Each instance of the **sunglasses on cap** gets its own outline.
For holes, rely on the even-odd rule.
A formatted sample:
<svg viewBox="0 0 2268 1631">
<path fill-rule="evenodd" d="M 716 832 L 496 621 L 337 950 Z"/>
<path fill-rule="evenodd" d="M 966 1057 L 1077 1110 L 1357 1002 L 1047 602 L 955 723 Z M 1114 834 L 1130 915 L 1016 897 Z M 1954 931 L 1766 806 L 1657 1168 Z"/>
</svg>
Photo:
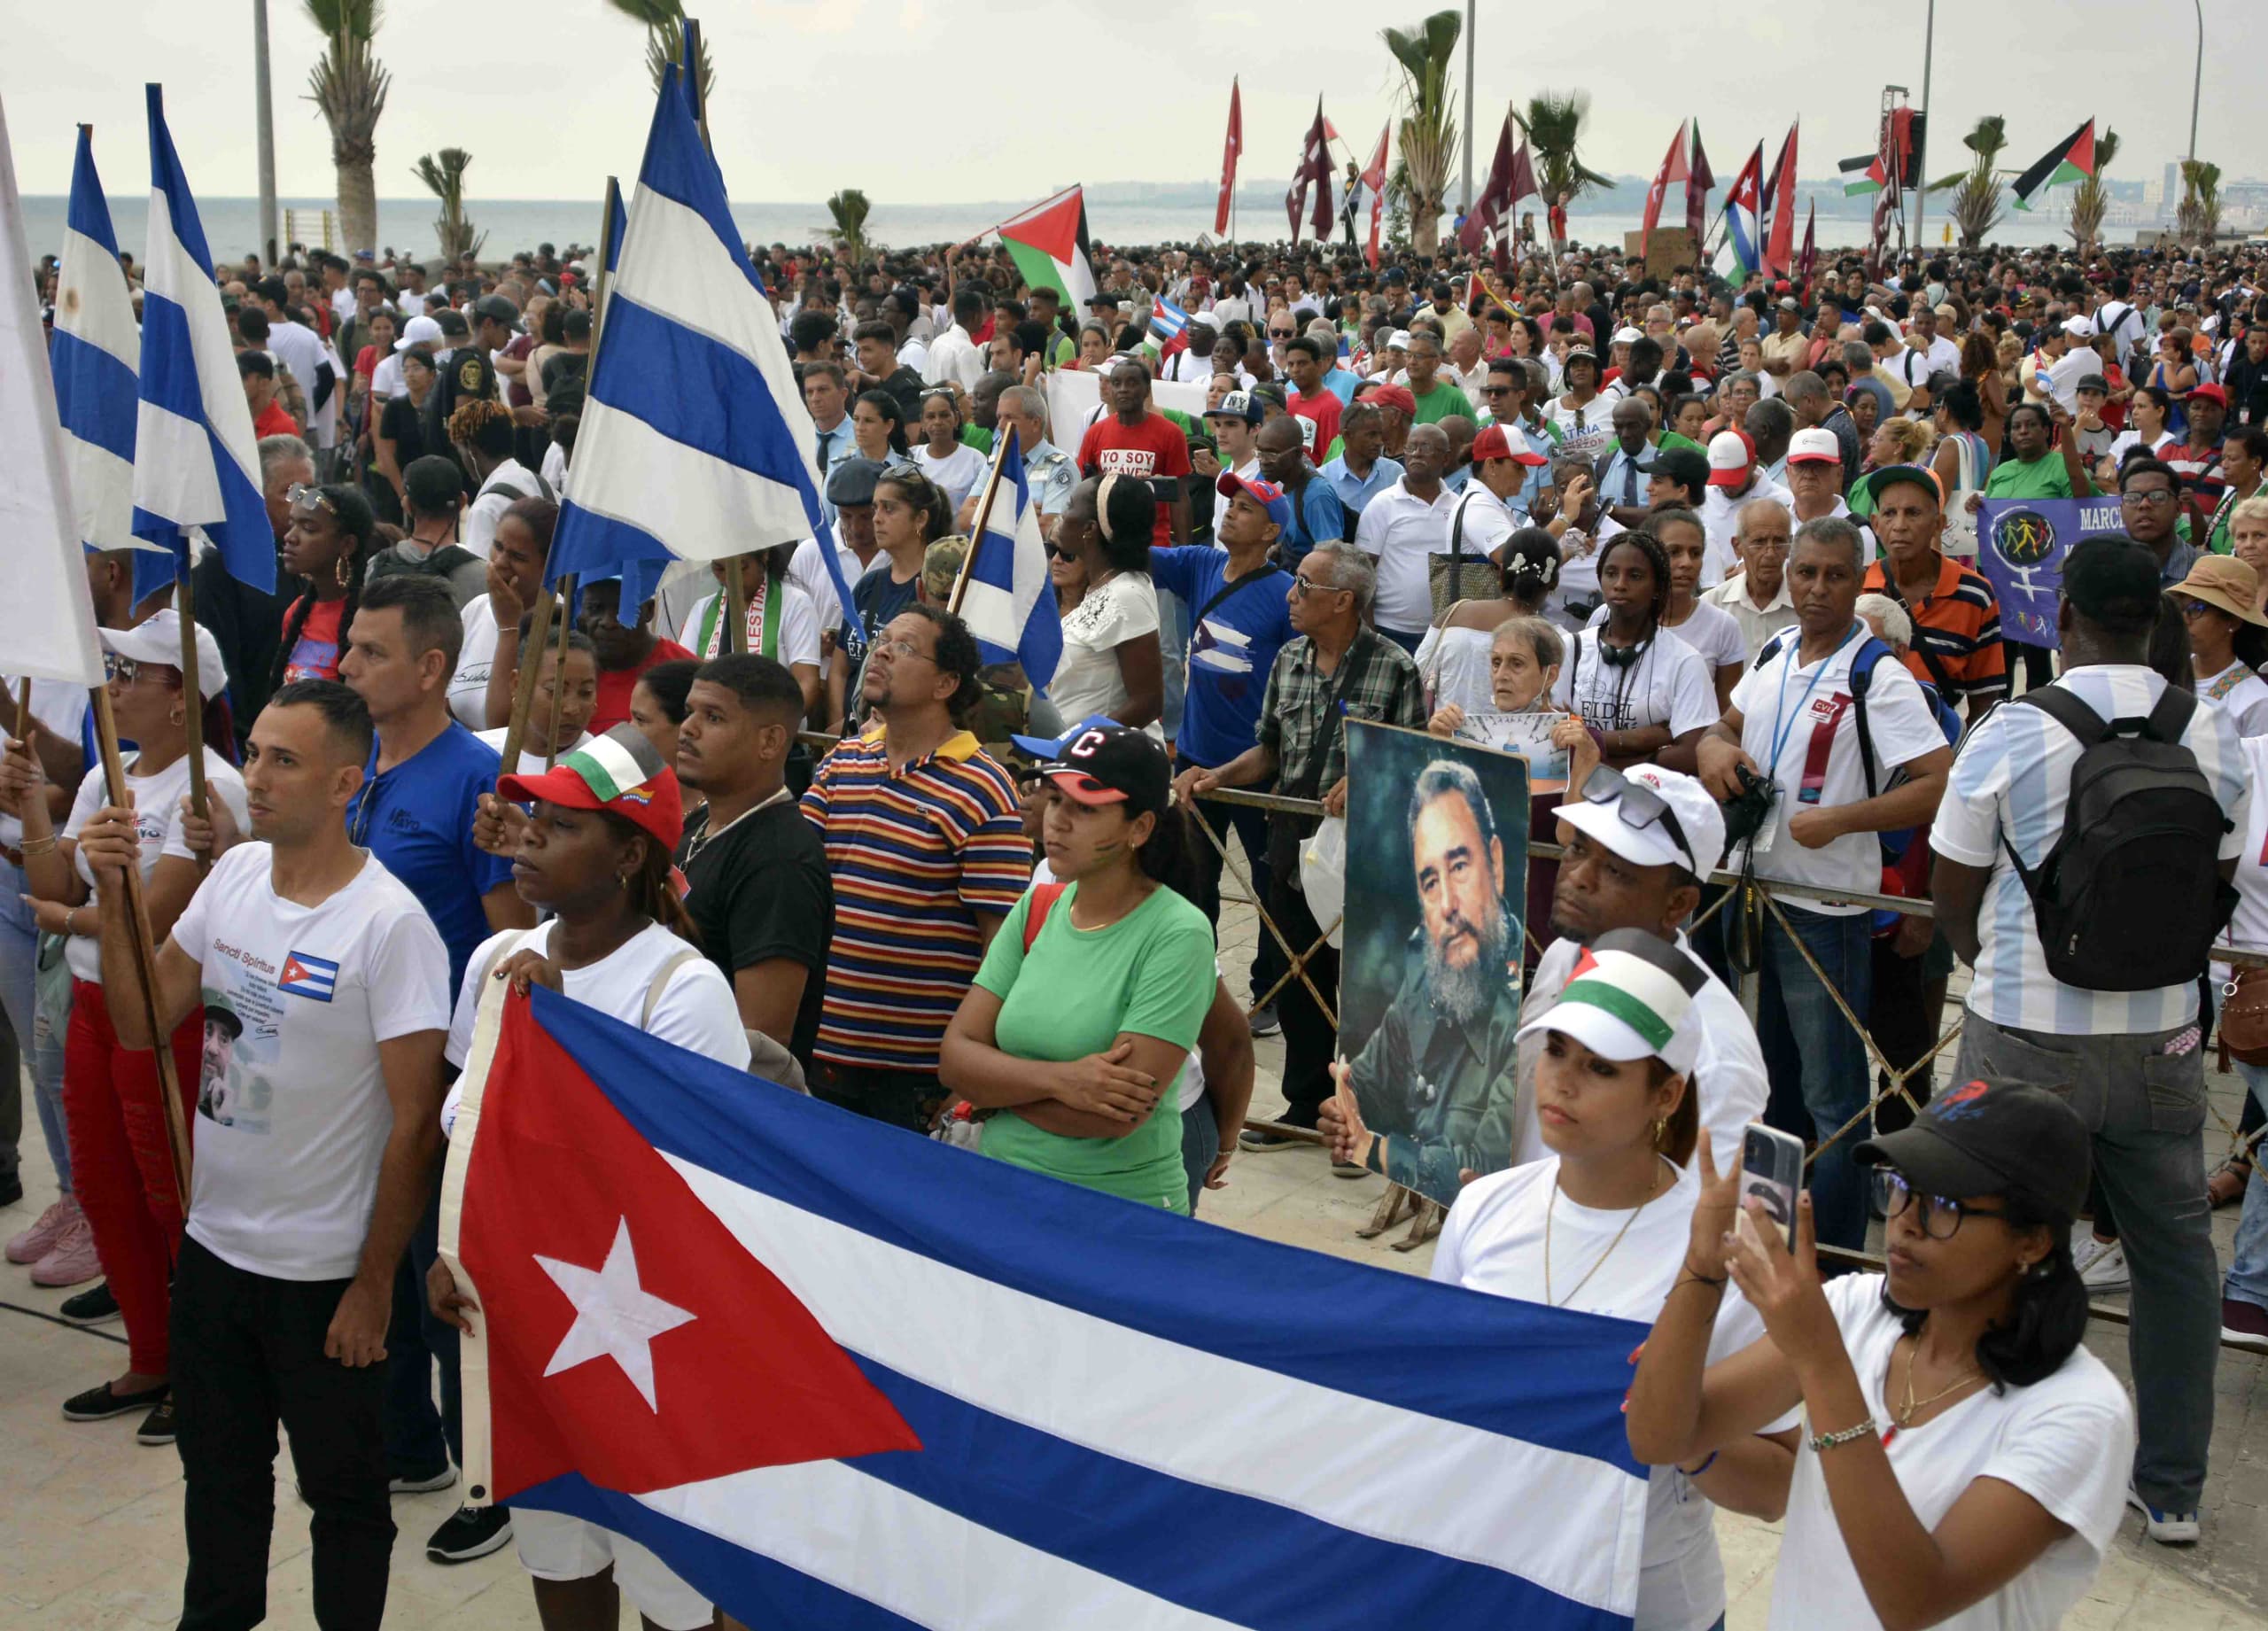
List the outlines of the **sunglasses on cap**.
<svg viewBox="0 0 2268 1631">
<path fill-rule="evenodd" d="M 1687 858 L 1696 858 L 1696 850 L 1669 805 L 1653 788 L 1624 775 L 1621 772 L 1602 764 L 1592 771 L 1583 784 L 1581 795 L 1583 801 L 1600 804 L 1615 804 L 1622 823 L 1638 830 L 1659 824 Z"/>
<path fill-rule="evenodd" d="M 294 507 L 304 503 L 317 507 L 337 517 L 337 511 L 333 501 L 316 486 L 302 483 L 294 483 L 286 490 L 287 503 Z"/>
</svg>

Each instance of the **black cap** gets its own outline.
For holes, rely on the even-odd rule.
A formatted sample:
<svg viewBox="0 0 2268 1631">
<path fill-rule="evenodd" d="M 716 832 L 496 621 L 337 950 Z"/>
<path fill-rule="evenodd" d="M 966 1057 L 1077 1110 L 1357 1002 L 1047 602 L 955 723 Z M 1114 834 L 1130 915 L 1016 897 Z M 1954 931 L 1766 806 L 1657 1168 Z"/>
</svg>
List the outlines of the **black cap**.
<svg viewBox="0 0 2268 1631">
<path fill-rule="evenodd" d="M 2091 1172 L 2091 1140 L 2086 1128 L 2062 1097 L 2046 1089 L 1980 1079 L 1937 1095 L 1905 1130 L 1860 1143 L 1852 1155 L 1860 1165 L 1893 1165 L 1916 1190 L 1956 1200 L 1982 1196 L 2020 1195 L 2066 1220 L 2076 1217 L 2086 1203 Z"/>
<path fill-rule="evenodd" d="M 1062 744 L 1058 759 L 1039 765 L 1039 772 L 1077 802 L 1093 805 L 1123 803 L 1130 815 L 1162 812 L 1169 804 L 1172 779 L 1171 761 L 1162 745 L 1142 730 L 1112 724 L 1080 730 Z"/>
<path fill-rule="evenodd" d="M 478 317 L 493 320 L 509 325 L 517 323 L 520 315 L 518 307 L 507 297 L 493 293 L 482 297 L 474 303 L 472 309 Z"/>
<path fill-rule="evenodd" d="M 852 455 L 837 462 L 828 475 L 826 485 L 826 498 L 836 507 L 872 505 L 876 485 L 887 467 L 880 462 Z"/>
<path fill-rule="evenodd" d="M 2144 633 L 2155 625 L 2160 605 L 2160 565 L 2154 550 L 2122 533 L 2097 535 L 2070 547 L 2063 563 L 2063 594 L 2078 613 L 2096 625 L 2116 633 Z"/>
<path fill-rule="evenodd" d="M 464 475 L 454 458 L 428 454 L 413 460 L 402 471 L 403 486 L 409 501 L 422 512 L 430 515 L 462 500 L 464 493 Z"/>
<path fill-rule="evenodd" d="M 451 307 L 444 307 L 434 311 L 431 315 L 443 337 L 457 338 L 468 338 L 470 334 L 469 325 L 462 313 Z"/>
</svg>

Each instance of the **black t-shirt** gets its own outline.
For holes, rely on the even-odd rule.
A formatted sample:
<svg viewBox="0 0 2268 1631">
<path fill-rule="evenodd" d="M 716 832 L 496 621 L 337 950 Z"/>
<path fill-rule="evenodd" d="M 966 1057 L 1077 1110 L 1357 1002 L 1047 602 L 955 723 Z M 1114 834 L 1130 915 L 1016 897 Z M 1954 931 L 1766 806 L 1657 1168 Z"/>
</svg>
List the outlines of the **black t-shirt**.
<svg viewBox="0 0 2268 1631">
<path fill-rule="evenodd" d="M 540 371 L 540 378 L 548 396 L 572 381 L 577 390 L 583 389 L 586 374 L 588 357 L 586 353 L 561 352 L 547 360 Z"/>
<path fill-rule="evenodd" d="M 705 843 L 706 811 L 689 819 L 678 858 L 690 887 L 686 905 L 701 936 L 702 948 L 729 981 L 742 969 L 771 959 L 787 959 L 808 970 L 789 1050 L 808 1070 L 823 999 L 827 949 L 834 929 L 833 889 L 820 836 L 792 797 L 742 817 Z"/>
<path fill-rule="evenodd" d="M 408 395 L 389 398 L 384 406 L 378 423 L 377 434 L 393 442 L 397 466 L 403 470 L 426 450 L 423 431 L 417 408 Z"/>
<path fill-rule="evenodd" d="M 426 400 L 422 417 L 424 446 L 438 453 L 453 453 L 447 431 L 448 418 L 465 401 L 478 399 L 501 400 L 496 373 L 485 349 L 476 343 L 454 348 L 436 357 L 437 377 Z"/>
</svg>

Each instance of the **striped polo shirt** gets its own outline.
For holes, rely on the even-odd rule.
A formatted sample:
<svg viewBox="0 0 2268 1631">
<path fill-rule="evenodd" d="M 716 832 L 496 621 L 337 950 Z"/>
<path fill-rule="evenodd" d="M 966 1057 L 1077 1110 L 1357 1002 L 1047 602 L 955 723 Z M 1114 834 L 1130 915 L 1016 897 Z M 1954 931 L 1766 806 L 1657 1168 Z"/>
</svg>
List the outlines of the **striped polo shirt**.
<svg viewBox="0 0 2268 1631">
<path fill-rule="evenodd" d="M 1031 858 L 1011 778 L 966 730 L 893 773 L 880 727 L 839 743 L 821 762 L 801 805 L 820 833 L 835 890 L 835 931 L 828 950 L 823 1010 L 813 1052 L 816 1060 L 843 1066 L 935 1074 L 944 1032 L 976 974 L 983 950 L 976 913 L 1006 914 L 1028 885 Z"/>
<path fill-rule="evenodd" d="M 2007 657 L 1997 597 L 1989 581 L 1979 571 L 1942 554 L 1937 583 L 1918 605 L 1907 602 L 1887 569 L 1887 558 L 1876 560 L 1867 571 L 1861 592 L 1882 593 L 1907 606 L 1915 633 L 1904 664 L 1917 680 L 1938 687 L 1947 703 L 1957 706 L 1966 698 L 1971 720 L 2008 697 Z M 1948 685 L 1939 682 L 1922 652 L 1933 656 Z"/>
</svg>

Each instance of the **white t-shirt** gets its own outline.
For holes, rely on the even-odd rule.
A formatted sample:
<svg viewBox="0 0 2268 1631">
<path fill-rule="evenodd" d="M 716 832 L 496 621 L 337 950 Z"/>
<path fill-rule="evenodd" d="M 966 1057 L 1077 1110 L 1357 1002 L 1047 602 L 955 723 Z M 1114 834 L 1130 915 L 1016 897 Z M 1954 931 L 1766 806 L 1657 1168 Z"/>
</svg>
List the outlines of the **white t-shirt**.
<svg viewBox="0 0 2268 1631">
<path fill-rule="evenodd" d="M 89 693 L 86 687 L 55 680 L 31 680 L 31 709 L 34 718 L 66 742 L 80 742 L 85 715 L 89 705 Z M 23 840 L 20 819 L 12 814 L 0 813 L 0 844 L 19 850 Z M 13 734 L 13 699 L 19 695 L 22 679 L 9 675 L 0 685 L 10 701 L 5 728 L 10 736 Z"/>
<path fill-rule="evenodd" d="M 407 395 L 408 391 L 400 355 L 391 352 L 378 358 L 371 376 L 370 394 L 373 402 L 380 404 L 395 397 Z"/>
<path fill-rule="evenodd" d="M 1788 514 L 1791 529 L 1798 524 L 1792 494 L 1759 470 L 1747 491 L 1732 496 L 1722 487 L 1712 485 L 1705 493 L 1699 511 L 1705 538 L 1703 570 L 1697 589 L 1705 593 L 1729 576 L 1738 563 L 1736 519 L 1739 510 L 1756 500 L 1767 498 L 1778 501 Z"/>
<path fill-rule="evenodd" d="M 540 478 L 515 460 L 508 459 L 491 472 L 463 514 L 460 541 L 463 548 L 485 559 L 490 555 L 496 527 L 507 509 L 524 498 L 546 496 Z"/>
<path fill-rule="evenodd" d="M 1713 685 L 1717 669 L 1725 666 L 1744 667 L 1751 659 L 1740 624 L 1720 607 L 1697 597 L 1693 611 L 1682 624 L 1664 626 L 1666 632 L 1692 648 L 1708 667 Z M 1604 626 L 1609 610 L 1603 603 L 1592 615 L 1588 626 L 1595 629 Z"/>
<path fill-rule="evenodd" d="M 547 767 L 547 756 L 540 748 L 523 745 L 517 770 L 510 772 L 500 771 L 499 774 L 510 773 L 529 776 L 543 774 Z M 477 737 L 501 754 L 509 726 L 506 726 L 474 732 Z M 593 739 L 585 732 L 574 741 L 559 749 L 553 759 L 586 744 Z"/>
<path fill-rule="evenodd" d="M 2117 467 L 2121 464 L 2128 451 L 2144 443 L 2140 431 L 2130 429 L 2120 432 L 2112 439 L 2104 455 Z M 2163 433 L 2147 447 L 2148 454 L 2154 457 L 2162 456 L 2165 448 L 2178 444 L 2179 439 L 2169 431 Z"/>
<path fill-rule="evenodd" d="M 447 951 L 423 906 L 372 855 L 349 883 L 312 907 L 282 897 L 272 886 L 270 845 L 248 841 L 223 854 L 176 921 L 169 938 L 201 966 L 206 1021 L 189 1231 L 209 1252 L 245 1271 L 297 1282 L 346 1278 L 357 1270 L 393 1114 L 380 1069 L 378 1044 L 423 1031 L 444 1032 L 448 1025 Z"/>
<path fill-rule="evenodd" d="M 500 633 L 492 610 L 490 595 L 484 593 L 469 601 L 460 611 L 462 632 L 459 659 L 447 686 L 447 697 L 452 715 L 475 733 L 487 728 L 486 694 L 493 670 Z"/>
<path fill-rule="evenodd" d="M 1216 485 L 1212 524 L 1213 538 L 1217 541 L 1230 501 L 1228 496 L 1218 492 Z M 1261 470 L 1259 461 L 1256 455 L 1242 466 L 1234 468 L 1229 472 L 1240 478 L 1250 480 L 1261 479 Z"/>
<path fill-rule="evenodd" d="M 782 580 L 776 660 L 788 666 L 805 664 L 817 668 L 820 661 L 819 621 L 812 598 L 792 582 Z M 704 597 L 694 608 L 681 629 L 677 641 L 699 659 L 722 654 L 726 647 L 727 632 L 720 608 L 715 635 L 718 653 L 704 652 L 700 641 L 705 620 L 721 595 L 721 589 Z M 761 620 L 757 620 L 749 642 L 751 652 L 761 643 Z"/>
<path fill-rule="evenodd" d="M 1494 691 L 1490 664 L 1495 641 L 1495 630 L 1437 625 L 1428 628 L 1414 656 L 1435 711 L 1455 703 L 1468 714 L 1495 711 Z"/>
<path fill-rule="evenodd" d="M 604 959 L 585 967 L 561 970 L 563 995 L 649 1034 L 738 1069 L 747 1069 L 751 1054 L 732 986 L 705 955 L 687 959 L 672 972 L 647 1023 L 645 1005 L 654 980 L 669 960 L 692 947 L 660 924 L 650 924 Z M 526 947 L 548 954 L 557 920 L 549 920 L 532 930 L 508 929 L 485 939 L 470 959 L 450 1021 L 444 1058 L 461 1069 L 470 1056 L 485 978 L 501 957 Z M 462 1093 L 454 1084 L 442 1107 L 444 1133 L 452 1132 Z"/>
<path fill-rule="evenodd" d="M 2248 739 L 2268 734 L 2268 683 L 2239 659 L 2218 674 L 2197 681 L 2195 691 L 2201 700 L 2218 706 L 2235 721 L 2240 737 Z"/>
<path fill-rule="evenodd" d="M 1146 634 L 1155 636 L 1161 625 L 1156 592 L 1148 573 L 1120 573 L 1089 591 L 1076 609 L 1061 619 L 1062 653 L 1046 695 L 1067 722 L 1099 714 L 1116 718 L 1129 699 L 1115 648 Z M 1162 742 L 1161 725 L 1153 720 L 1146 728 L 1153 737 Z"/>
<path fill-rule="evenodd" d="M 1788 834 L 1791 816 L 1807 808 L 1836 808 L 1868 798 L 1852 695 L 1851 664 L 1864 641 L 1862 623 L 1834 651 L 1809 667 L 1799 664 L 1801 639 L 1790 631 L 1779 654 L 1761 667 L 1747 670 L 1735 687 L 1731 706 L 1743 715 L 1742 746 L 1778 791 L 1769 822 L 1754 842 L 1758 877 L 1867 894 L 1879 889 L 1882 864 L 1879 840 L 1874 832 L 1845 833 L 1821 849 L 1806 849 Z M 1942 730 L 1905 664 L 1884 657 L 1873 669 L 1868 697 L 1868 727 L 1875 750 L 1876 790 L 1887 790 L 1894 769 L 1946 744 Z M 1806 898 L 1794 904 L 1802 910 L 1837 916 L 1864 912 L 1864 905 Z"/>
<path fill-rule="evenodd" d="M 1680 639 L 1654 637 L 1639 648 L 1635 662 L 1627 666 L 1612 666 L 1600 657 L 1602 628 L 1587 628 L 1573 636 L 1551 695 L 1555 704 L 1579 713 L 1587 724 L 1599 730 L 1627 730 L 1666 724 L 1674 737 L 1713 725 L 1721 716 L 1711 672 L 1691 647 Z"/>
<path fill-rule="evenodd" d="M 1580 408 L 1571 406 L 1564 397 L 1554 397 L 1547 414 L 1550 423 L 1560 431 L 1558 451 L 1560 460 L 1583 462 L 1587 466 L 1605 450 L 1612 437 L 1612 413 L 1619 398 L 1601 394 Z"/>
<path fill-rule="evenodd" d="M 957 511 L 961 503 L 986 476 L 990 467 L 984 456 L 966 444 L 956 444 L 951 453 L 941 459 L 930 452 L 926 443 L 913 447 L 913 459 L 920 471 L 945 491 L 951 506 Z"/>
<path fill-rule="evenodd" d="M 181 804 L 190 791 L 190 761 L 185 754 L 152 776 L 128 771 L 126 781 L 133 798 L 140 851 L 139 871 L 146 882 L 163 855 L 195 859 L 182 833 Z M 218 753 L 202 747 L 209 797 L 221 802 L 233 816 L 239 832 L 249 827 L 245 790 L 240 773 Z M 104 770 L 98 764 L 85 773 L 60 836 L 75 841 L 108 799 Z M 65 942 L 66 959 L 75 979 L 102 984 L 98 941 L 93 936 L 72 935 Z M 84 857 L 74 852 L 75 870 L 92 892 L 90 899 L 100 900 L 94 874 Z"/>
<path fill-rule="evenodd" d="M 2135 1441 L 2134 1419 L 2124 1389 L 2101 1362 L 2082 1346 L 2050 1377 L 2031 1386 L 1980 1389 L 1920 1426 L 1892 1434 L 1885 1448 L 1898 1481 L 1922 1526 L 1932 1530 L 1970 1485 L 1982 1477 L 2004 1482 L 2031 1497 L 2070 1530 L 2002 1589 L 1938 1625 L 1938 1631 L 2053 1631 L 2093 1581 L 2124 1511 L 2124 1491 Z M 1772 1631 L 1880 1631 L 1829 1500 L 1819 1456 L 1805 1442 L 1798 1447 L 1768 1620 Z M 1887 1368 L 1902 1325 L 1882 1304 L 1883 1276 L 1852 1274 L 1829 1283 L 1825 1289 L 1872 1417 L 1888 1424 Z"/>
<path fill-rule="evenodd" d="M 291 320 L 272 322 L 268 350 L 291 370 L 306 393 L 309 423 L 306 439 L 313 447 L 327 448 L 335 443 L 339 403 L 346 392 L 346 370 L 340 367 L 335 354 L 315 331 Z M 333 389 L 320 409 L 315 407 L 320 369 L 327 364 L 334 373 Z"/>
<path fill-rule="evenodd" d="M 839 629 L 845 611 L 827 569 L 822 548 L 834 550 L 847 585 L 854 586 L 874 563 L 861 563 L 855 551 L 842 540 L 839 522 L 821 537 L 807 538 L 797 546 L 788 571 L 788 579 L 809 597 L 824 629 Z M 874 562 L 886 561 L 887 557 L 877 550 Z"/>
<path fill-rule="evenodd" d="M 1451 554 L 1452 540 L 1466 558 L 1490 557 L 1507 542 L 1521 522 L 1515 518 L 1509 507 L 1476 478 L 1469 480 L 1450 513 L 1449 524 L 1434 546 L 1434 554 Z"/>
<path fill-rule="evenodd" d="M 1675 1183 L 1634 1213 L 1586 1208 L 1557 1193 L 1560 1159 L 1550 1156 L 1478 1178 L 1461 1192 L 1441 1228 L 1430 1278 L 1493 1295 L 1546 1303 L 1545 1254 L 1547 1226 L 1552 1269 L 1550 1289 L 1561 1307 L 1652 1324 L 1682 1269 L 1699 1185 L 1694 1171 L 1662 1163 Z M 1635 1623 L 1640 1631 L 1706 1631 L 1725 1611 L 1725 1582 L 1713 1531 L 1714 1507 L 1674 1465 L 1651 1469 Z M 1732 1356 L 1764 1337 L 1764 1327 L 1751 1305 L 1728 1287 L 1711 1335 L 1709 1363 Z"/>
</svg>

